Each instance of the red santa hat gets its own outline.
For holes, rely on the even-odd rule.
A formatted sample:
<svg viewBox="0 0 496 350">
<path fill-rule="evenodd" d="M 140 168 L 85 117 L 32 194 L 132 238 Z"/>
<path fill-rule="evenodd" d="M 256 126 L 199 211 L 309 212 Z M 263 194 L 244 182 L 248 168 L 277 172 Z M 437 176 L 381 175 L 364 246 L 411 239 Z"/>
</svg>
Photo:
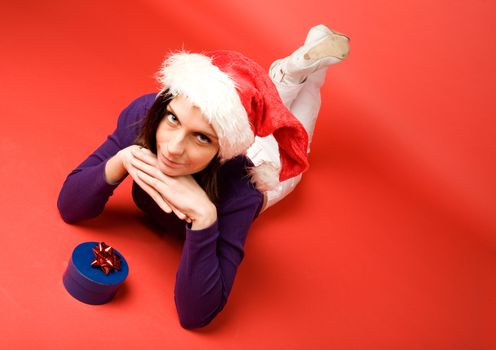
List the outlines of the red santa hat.
<svg viewBox="0 0 496 350">
<path fill-rule="evenodd" d="M 169 55 L 165 60 L 158 74 L 158 78 L 163 91 L 168 89 L 173 96 L 182 95 L 201 110 L 215 131 L 219 141 L 219 159 L 224 161 L 245 153 L 255 140 L 255 136 L 264 137 L 272 134 L 278 143 L 281 163 L 281 167 L 276 169 L 273 163 L 263 163 L 251 169 L 250 174 L 258 189 L 262 191 L 273 189 L 278 183 L 304 172 L 309 167 L 307 157 L 308 135 L 302 124 L 298 120 L 285 106 L 280 98 L 275 86 L 263 68 L 252 60 L 238 52 L 225 50 L 197 53 L 180 52 Z"/>
</svg>

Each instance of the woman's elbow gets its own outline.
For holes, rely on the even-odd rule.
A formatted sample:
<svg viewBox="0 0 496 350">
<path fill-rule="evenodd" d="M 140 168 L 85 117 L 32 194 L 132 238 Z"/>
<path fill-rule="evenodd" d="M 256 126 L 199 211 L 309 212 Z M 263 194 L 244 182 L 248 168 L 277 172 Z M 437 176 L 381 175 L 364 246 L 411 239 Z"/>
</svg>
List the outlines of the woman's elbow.
<svg viewBox="0 0 496 350">
<path fill-rule="evenodd" d="M 98 216 L 102 211 L 89 212 L 83 208 L 77 205 L 79 203 L 72 201 L 65 200 L 60 195 L 57 203 L 57 207 L 60 215 L 64 222 L 68 224 L 74 224 L 80 221 L 94 217 Z"/>
<path fill-rule="evenodd" d="M 216 307 L 212 309 L 208 310 L 201 310 L 202 306 L 198 307 L 193 306 L 193 303 L 189 303 L 181 307 L 181 305 L 177 303 L 177 298 L 176 301 L 176 308 L 180 324 L 183 328 L 188 329 L 202 328 L 210 324 L 213 319 L 215 318 L 222 308 Z"/>
<path fill-rule="evenodd" d="M 61 217 L 63 221 L 69 224 L 71 224 L 75 222 L 76 221 L 73 215 L 69 209 L 63 197 L 61 192 L 58 197 L 57 202 L 57 208 Z"/>
<path fill-rule="evenodd" d="M 180 325 L 184 328 L 189 330 L 201 328 L 206 326 L 210 324 L 213 319 L 213 317 L 209 319 L 205 320 L 198 319 L 187 317 L 184 315 L 179 314 L 179 317 Z"/>
<path fill-rule="evenodd" d="M 58 202 L 57 205 L 59 213 L 64 222 L 68 224 L 73 224 L 79 221 L 76 215 L 74 215 L 74 212 L 65 208 L 65 207 Z"/>
</svg>

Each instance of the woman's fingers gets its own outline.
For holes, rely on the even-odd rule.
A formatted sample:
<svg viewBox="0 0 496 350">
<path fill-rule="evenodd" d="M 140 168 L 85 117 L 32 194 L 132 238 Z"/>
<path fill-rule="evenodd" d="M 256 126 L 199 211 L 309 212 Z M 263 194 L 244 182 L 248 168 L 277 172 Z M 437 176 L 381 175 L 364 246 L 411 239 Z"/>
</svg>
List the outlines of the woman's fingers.
<svg viewBox="0 0 496 350">
<path fill-rule="evenodd" d="M 161 209 L 168 213 L 170 213 L 173 211 L 171 206 L 165 201 L 161 195 L 150 186 L 148 185 L 144 182 L 136 175 L 132 177 L 140 187 L 158 204 Z"/>
<path fill-rule="evenodd" d="M 165 200 L 160 193 L 155 190 L 155 189 L 144 182 L 138 177 L 137 183 L 145 192 L 149 194 L 152 199 L 158 204 L 161 209 L 168 213 L 174 212 L 179 219 L 183 220 L 188 220 L 187 216 Z M 187 221 L 190 222 L 192 221 Z"/>
<path fill-rule="evenodd" d="M 157 197 L 155 193 L 165 202 L 171 207 L 172 210 L 173 206 L 174 205 L 169 204 L 162 194 L 161 193 L 159 186 L 159 182 L 160 181 L 155 178 L 144 172 L 138 168 L 136 168 L 136 174 L 140 182 L 144 183 L 146 187 L 150 189 L 154 192 L 154 196 Z"/>
<path fill-rule="evenodd" d="M 139 169 L 155 178 L 159 179 L 162 181 L 166 181 L 166 177 L 156 166 L 156 159 L 153 160 L 151 156 L 142 154 L 140 151 L 132 151 L 134 158 L 131 159 L 131 164 L 138 169 Z"/>
<path fill-rule="evenodd" d="M 158 192 L 152 187 L 147 184 L 141 179 L 138 177 L 137 173 L 139 170 L 132 164 L 134 159 L 131 154 L 131 159 L 126 167 L 126 169 L 135 182 L 158 204 L 161 209 L 170 214 L 173 210 L 172 206 L 166 201 L 164 199 L 159 192 Z"/>
<path fill-rule="evenodd" d="M 144 172 L 136 168 L 137 172 L 136 173 L 140 183 L 138 183 L 157 203 L 162 208 L 169 213 L 172 211 L 176 214 L 176 216 L 182 220 L 187 220 L 185 221 L 191 222 L 187 216 L 179 210 L 173 205 L 164 198 L 160 189 L 164 185 L 160 181 Z M 166 208 L 170 208 L 170 210 L 166 210 Z M 142 182 L 143 186 L 140 184 Z"/>
<path fill-rule="evenodd" d="M 157 156 L 149 150 L 145 148 L 140 148 L 142 149 L 133 149 L 131 152 L 135 157 L 143 161 L 148 164 L 155 166 L 157 163 Z"/>
<path fill-rule="evenodd" d="M 161 200 L 167 203 L 167 204 L 178 217 L 182 220 L 186 220 L 187 222 L 191 222 L 191 220 L 183 213 L 171 204 L 164 199 L 161 193 L 162 193 L 158 188 L 162 185 L 159 180 L 156 179 L 146 173 L 142 171 L 138 170 L 137 173 L 138 178 L 143 181 L 146 185 L 148 187 L 153 189 L 153 191 L 157 193 Z"/>
<path fill-rule="evenodd" d="M 163 181 L 168 179 L 156 166 L 157 162 L 157 158 L 155 154 L 146 148 L 141 148 L 139 149 L 134 149 L 130 152 L 135 157 L 131 159 L 131 165 L 136 169 L 140 182 L 143 186 L 139 185 L 144 189 L 147 188 L 147 193 L 160 205 L 170 208 L 180 219 L 191 223 L 191 219 L 166 200 L 162 194 L 165 190 Z M 164 211 L 170 213 L 169 209 Z"/>
</svg>

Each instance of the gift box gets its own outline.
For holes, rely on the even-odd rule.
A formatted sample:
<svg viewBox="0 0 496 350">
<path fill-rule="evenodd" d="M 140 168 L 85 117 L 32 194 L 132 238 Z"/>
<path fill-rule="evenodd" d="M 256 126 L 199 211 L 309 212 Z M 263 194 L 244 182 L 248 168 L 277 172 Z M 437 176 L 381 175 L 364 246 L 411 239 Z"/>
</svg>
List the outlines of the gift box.
<svg viewBox="0 0 496 350">
<path fill-rule="evenodd" d="M 86 242 L 78 245 L 74 250 L 63 277 L 63 283 L 67 291 L 75 298 L 85 303 L 95 305 L 110 302 L 128 275 L 128 265 L 125 259 L 117 250 L 112 247 L 108 246 L 103 242 Z"/>
</svg>

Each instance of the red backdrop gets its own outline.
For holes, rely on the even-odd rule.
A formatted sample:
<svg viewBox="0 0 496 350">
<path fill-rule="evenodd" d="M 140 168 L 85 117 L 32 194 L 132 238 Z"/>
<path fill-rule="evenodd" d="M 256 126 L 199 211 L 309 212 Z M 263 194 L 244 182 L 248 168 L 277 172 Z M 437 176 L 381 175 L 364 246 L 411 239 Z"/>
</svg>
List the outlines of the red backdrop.
<svg viewBox="0 0 496 350">
<path fill-rule="evenodd" d="M 3 1 L 0 5 L 0 46 L 1 180 L 0 339 L 0 348 L 79 349 L 91 344 L 135 348 L 142 345 L 167 348 L 286 349 L 496 349 L 495 328 L 496 263 L 495 100 L 493 82 L 496 78 L 495 3 L 487 1 L 330 1 L 326 0 L 232 1 L 59 1 Z M 100 217 L 77 225 L 64 224 L 58 213 L 55 200 L 66 175 L 113 132 L 119 112 L 135 97 L 158 89 L 153 77 L 168 50 L 236 49 L 268 67 L 273 60 L 289 53 L 303 42 L 308 28 L 322 22 L 351 37 L 351 53 L 347 61 L 329 69 L 310 158 L 311 166 L 300 185 L 289 197 L 262 215 L 254 224 L 246 243 L 246 253 L 226 308 L 208 327 L 193 332 L 180 328 L 173 300 L 173 289 L 182 243 L 148 223 L 131 200 L 129 178 L 118 188 Z M 93 307 L 76 301 L 65 291 L 61 280 L 74 246 L 85 241 L 106 241 L 126 256 L 131 273 L 113 302 Z"/>
</svg>

